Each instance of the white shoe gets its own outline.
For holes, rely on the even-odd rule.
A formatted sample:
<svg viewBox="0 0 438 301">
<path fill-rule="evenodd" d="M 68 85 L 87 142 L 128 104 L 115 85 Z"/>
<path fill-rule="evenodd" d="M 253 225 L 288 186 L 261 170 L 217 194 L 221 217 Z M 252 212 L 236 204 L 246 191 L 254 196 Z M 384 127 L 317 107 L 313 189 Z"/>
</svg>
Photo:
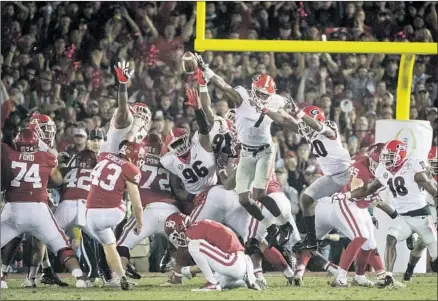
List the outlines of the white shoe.
<svg viewBox="0 0 438 301">
<path fill-rule="evenodd" d="M 193 289 L 190 291 L 197 292 L 204 292 L 217 291 L 221 291 L 221 287 L 219 283 L 215 284 L 213 284 L 209 282 L 207 282 L 204 286 L 198 289 Z"/>
<path fill-rule="evenodd" d="M 8 287 L 7 282 L 3 280 L 1 280 L 1 289 L 7 289 Z"/>
<path fill-rule="evenodd" d="M 120 287 L 120 278 L 116 275 L 114 273 L 111 279 L 112 280 L 106 281 L 104 282 L 104 286 L 107 287 Z"/>
<path fill-rule="evenodd" d="M 90 280 L 77 279 L 75 284 L 76 288 L 89 288 L 93 286 L 93 285 Z"/>
<path fill-rule="evenodd" d="M 29 288 L 35 288 L 36 286 L 36 284 L 35 279 L 29 279 L 27 275 L 22 285 L 22 287 Z"/>
<path fill-rule="evenodd" d="M 331 286 L 334 287 L 348 287 L 348 283 L 346 278 L 344 279 L 337 277 L 332 281 Z"/>
<path fill-rule="evenodd" d="M 264 272 L 258 272 L 255 274 L 256 282 L 261 289 L 263 290 L 269 287 L 268 286 L 268 285 L 263 273 Z"/>
<path fill-rule="evenodd" d="M 356 275 L 353 281 L 353 285 L 357 286 L 368 287 L 374 287 L 376 283 L 370 280 L 365 276 L 358 276 Z"/>
<path fill-rule="evenodd" d="M 257 280 L 254 274 L 253 264 L 249 256 L 245 255 L 246 271 L 244 278 L 246 284 L 249 289 L 259 290 L 263 290 L 262 289 L 257 283 Z"/>
</svg>

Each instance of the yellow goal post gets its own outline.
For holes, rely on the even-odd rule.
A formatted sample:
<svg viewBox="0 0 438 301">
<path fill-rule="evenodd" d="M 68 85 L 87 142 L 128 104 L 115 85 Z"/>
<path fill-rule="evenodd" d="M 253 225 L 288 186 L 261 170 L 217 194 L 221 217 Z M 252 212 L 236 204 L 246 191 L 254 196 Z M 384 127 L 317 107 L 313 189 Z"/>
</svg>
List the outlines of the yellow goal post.
<svg viewBox="0 0 438 301">
<path fill-rule="evenodd" d="M 319 53 L 323 52 L 332 53 L 370 53 L 401 54 L 397 91 L 396 116 L 396 120 L 409 120 L 410 110 L 410 99 L 415 55 L 438 55 L 438 43 L 394 42 L 353 42 L 325 41 L 259 40 L 227 39 L 205 39 L 206 17 L 206 1 L 197 2 L 196 23 L 196 36 L 194 44 L 195 50 L 200 52 L 209 51 L 238 52 L 283 52 L 306 53 Z"/>
</svg>

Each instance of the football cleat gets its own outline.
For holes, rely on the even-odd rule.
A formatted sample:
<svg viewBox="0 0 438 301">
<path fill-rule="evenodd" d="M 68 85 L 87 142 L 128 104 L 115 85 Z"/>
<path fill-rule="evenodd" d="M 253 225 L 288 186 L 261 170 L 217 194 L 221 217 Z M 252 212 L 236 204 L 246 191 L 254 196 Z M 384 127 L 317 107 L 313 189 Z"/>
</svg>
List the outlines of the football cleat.
<svg viewBox="0 0 438 301">
<path fill-rule="evenodd" d="M 353 281 L 353 285 L 355 286 L 370 287 L 374 287 L 376 283 L 370 280 L 365 276 L 361 277 L 355 276 L 354 280 Z"/>
<path fill-rule="evenodd" d="M 266 239 L 269 245 L 269 247 L 271 247 L 275 245 L 277 245 L 277 237 L 280 233 L 280 230 L 278 226 L 274 224 L 273 224 L 267 228 L 267 234 Z"/>
<path fill-rule="evenodd" d="M 347 280 L 348 279 L 342 279 L 338 277 L 337 277 L 331 282 L 331 286 L 334 287 L 339 287 L 344 288 L 349 286 Z"/>
<path fill-rule="evenodd" d="M 7 289 L 8 287 L 7 282 L 6 281 L 2 279 L 1 281 L 1 285 L 0 288 L 3 289 Z"/>
<path fill-rule="evenodd" d="M 293 251 L 297 252 L 298 251 L 309 249 L 310 250 L 316 250 L 317 248 L 317 240 L 314 238 L 310 238 L 307 234 L 306 237 L 293 246 Z"/>
<path fill-rule="evenodd" d="M 38 287 L 36 286 L 36 282 L 34 278 L 33 279 L 29 279 L 27 275 L 22 285 L 22 287 L 29 288 L 34 288 Z"/>
<path fill-rule="evenodd" d="M 406 271 L 403 275 L 403 281 L 404 281 L 408 282 L 412 280 L 413 273 Z"/>
<path fill-rule="evenodd" d="M 202 287 L 197 289 L 193 289 L 190 291 L 197 292 L 205 292 L 216 291 L 220 291 L 222 290 L 221 287 L 219 283 L 215 284 L 213 284 L 209 282 L 208 282 Z"/>
<path fill-rule="evenodd" d="M 169 247 L 168 247 L 165 252 L 163 256 L 160 261 L 160 271 L 161 273 L 165 273 L 171 270 L 171 251 Z"/>
<path fill-rule="evenodd" d="M 293 278 L 293 284 L 296 286 L 305 286 L 304 284 L 303 277 L 301 276 L 296 274 Z"/>
<path fill-rule="evenodd" d="M 122 290 L 128 290 L 132 289 L 132 285 L 128 280 L 126 276 L 122 276 L 120 280 L 120 286 Z"/>
<path fill-rule="evenodd" d="M 134 266 L 130 263 L 129 262 L 126 268 L 126 275 L 130 278 L 138 280 L 141 279 L 142 276 L 138 273 L 137 272 Z"/>
<path fill-rule="evenodd" d="M 264 272 L 258 272 L 256 273 L 255 274 L 256 282 L 261 289 L 265 289 L 268 288 L 268 285 L 263 273 Z"/>
<path fill-rule="evenodd" d="M 262 290 L 261 287 L 257 284 L 257 280 L 254 274 L 254 271 L 253 264 L 249 256 L 245 255 L 246 271 L 246 275 L 245 273 L 244 280 L 245 282 L 247 287 L 250 289 L 258 290 Z"/>
<path fill-rule="evenodd" d="M 59 276 L 52 272 L 54 271 L 50 269 L 49 272 L 41 274 L 40 281 L 42 284 L 51 285 L 57 285 L 61 287 L 65 287 L 68 286 L 68 283 L 62 281 Z"/>
</svg>

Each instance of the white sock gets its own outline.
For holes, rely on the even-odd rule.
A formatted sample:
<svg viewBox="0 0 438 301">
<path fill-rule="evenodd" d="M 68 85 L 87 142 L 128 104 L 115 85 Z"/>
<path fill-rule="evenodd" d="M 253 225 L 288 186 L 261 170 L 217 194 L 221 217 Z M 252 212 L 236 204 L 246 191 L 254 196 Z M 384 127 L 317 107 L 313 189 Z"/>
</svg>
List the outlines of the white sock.
<svg viewBox="0 0 438 301">
<path fill-rule="evenodd" d="M 355 274 L 355 279 L 366 279 L 366 276 L 364 275 L 359 275 Z"/>
<path fill-rule="evenodd" d="M 7 265 L 2 264 L 1 267 L 1 271 L 5 273 L 7 273 L 9 269 L 9 266 Z"/>
<path fill-rule="evenodd" d="M 71 273 L 73 277 L 78 278 L 83 276 L 83 273 L 81 269 L 77 268 L 76 268 L 74 269 L 73 269 Z"/>
<path fill-rule="evenodd" d="M 30 279 L 35 279 L 37 274 L 38 270 L 39 267 L 37 267 L 31 266 L 29 270 L 28 277 Z"/>
</svg>

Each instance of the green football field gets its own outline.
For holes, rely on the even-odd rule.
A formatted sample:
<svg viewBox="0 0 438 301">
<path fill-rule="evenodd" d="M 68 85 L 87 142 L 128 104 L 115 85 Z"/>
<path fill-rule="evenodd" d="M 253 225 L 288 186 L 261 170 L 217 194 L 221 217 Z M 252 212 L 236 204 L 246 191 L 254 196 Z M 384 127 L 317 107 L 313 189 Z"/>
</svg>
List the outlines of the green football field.
<svg viewBox="0 0 438 301">
<path fill-rule="evenodd" d="M 286 286 L 284 278 L 279 274 L 265 274 L 269 284 L 269 289 L 260 292 L 241 288 L 232 290 L 217 292 L 191 292 L 191 288 L 200 287 L 204 282 L 203 277 L 197 277 L 189 281 L 186 281 L 184 285 L 168 287 L 160 287 L 168 278 L 162 274 L 148 274 L 139 281 L 132 291 L 122 291 L 116 288 L 109 288 L 95 287 L 87 289 L 77 289 L 73 287 L 62 288 L 39 285 L 36 289 L 25 289 L 20 287 L 23 279 L 8 280 L 9 289 L 1 290 L 1 300 L 306 300 L 426 300 L 437 300 L 437 276 L 429 274 L 416 276 L 405 288 L 393 290 L 385 289 L 353 287 L 345 288 L 331 288 L 328 284 L 329 278 L 318 274 L 308 274 L 305 278 L 305 287 L 296 287 Z M 74 283 L 69 280 L 70 285 Z"/>
</svg>

